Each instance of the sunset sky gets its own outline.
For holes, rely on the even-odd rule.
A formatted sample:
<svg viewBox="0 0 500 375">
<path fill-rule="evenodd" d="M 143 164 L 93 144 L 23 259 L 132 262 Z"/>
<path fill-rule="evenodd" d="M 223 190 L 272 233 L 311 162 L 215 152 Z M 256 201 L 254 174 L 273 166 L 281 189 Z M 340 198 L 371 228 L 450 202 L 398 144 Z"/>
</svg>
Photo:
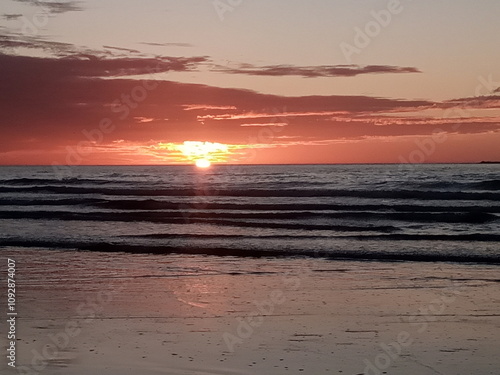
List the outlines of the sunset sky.
<svg viewBox="0 0 500 375">
<path fill-rule="evenodd" d="M 0 7 L 0 164 L 187 164 L 202 159 L 215 163 L 242 163 L 246 164 L 472 162 L 500 159 L 500 0 L 363 0 L 94 0 L 66 1 L 2 0 Z"/>
</svg>

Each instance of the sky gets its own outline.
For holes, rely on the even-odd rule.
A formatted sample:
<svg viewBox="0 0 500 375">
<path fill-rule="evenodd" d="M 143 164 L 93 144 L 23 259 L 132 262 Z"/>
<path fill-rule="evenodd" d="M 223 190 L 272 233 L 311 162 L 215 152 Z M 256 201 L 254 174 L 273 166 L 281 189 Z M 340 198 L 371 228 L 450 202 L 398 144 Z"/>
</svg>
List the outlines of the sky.
<svg viewBox="0 0 500 375">
<path fill-rule="evenodd" d="M 211 164 L 411 163 L 500 161 L 500 2 L 496 0 L 253 0 L 88 0 L 72 1 L 2 0 L 0 7 L 0 165 L 197 164 L 202 167 Z"/>
</svg>

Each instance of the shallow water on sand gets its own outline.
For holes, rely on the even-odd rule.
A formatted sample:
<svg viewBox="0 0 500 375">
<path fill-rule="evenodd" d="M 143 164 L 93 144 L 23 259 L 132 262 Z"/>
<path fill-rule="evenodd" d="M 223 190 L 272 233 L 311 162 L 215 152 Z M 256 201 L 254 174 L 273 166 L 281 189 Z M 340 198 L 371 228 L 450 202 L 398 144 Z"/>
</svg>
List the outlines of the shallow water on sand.
<svg viewBox="0 0 500 375">
<path fill-rule="evenodd" d="M 17 260 L 19 318 L 18 323 L 18 365 L 33 370 L 33 363 L 44 369 L 39 373 L 62 374 L 136 374 L 140 367 L 142 374 L 295 374 L 362 373 L 368 360 L 371 364 L 383 350 L 380 344 L 391 344 L 403 330 L 411 335 L 412 342 L 389 365 L 394 373 L 419 374 L 451 373 L 456 374 L 491 374 L 500 366 L 495 351 L 500 343 L 498 336 L 500 303 L 497 266 L 476 264 L 400 262 L 332 261 L 307 258 L 244 258 L 173 254 L 169 255 L 83 252 L 9 248 L 1 253 Z M 53 357 L 35 357 L 47 345 L 56 342 L 60 347 Z M 260 324 L 245 332 L 240 324 L 252 315 Z M 79 333 L 71 337 L 65 336 L 69 324 Z"/>
</svg>

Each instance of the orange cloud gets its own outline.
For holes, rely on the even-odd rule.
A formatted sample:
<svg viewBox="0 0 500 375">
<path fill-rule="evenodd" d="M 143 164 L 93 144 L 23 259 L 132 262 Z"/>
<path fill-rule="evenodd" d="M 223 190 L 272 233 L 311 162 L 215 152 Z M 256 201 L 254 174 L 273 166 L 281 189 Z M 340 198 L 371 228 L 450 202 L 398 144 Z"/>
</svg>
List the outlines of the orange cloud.
<svg viewBox="0 0 500 375">
<path fill-rule="evenodd" d="M 479 147 L 478 139 L 490 146 L 490 139 L 498 140 L 500 129 L 500 98 L 496 96 L 457 99 L 443 102 L 340 95 L 292 97 L 262 94 L 252 91 L 166 81 L 144 81 L 130 78 L 112 79 L 124 69 L 137 74 L 147 72 L 158 59 L 110 59 L 77 57 L 66 59 L 0 55 L 2 89 L 0 93 L 1 131 L 3 136 L 0 142 L 0 162 L 4 164 L 36 163 L 87 164 L 187 163 L 197 156 L 181 149 L 186 140 L 197 140 L 205 145 L 218 144 L 228 146 L 205 153 L 215 162 L 304 162 L 308 161 L 326 162 L 351 161 L 397 162 L 401 152 L 409 152 L 415 147 L 412 140 L 443 132 L 450 140 L 441 145 L 432 160 L 455 160 L 460 151 L 464 161 L 482 159 L 500 158 L 499 147 Z M 162 58 L 162 69 L 184 71 L 192 70 L 205 58 Z M 464 136 L 469 136 L 477 154 L 473 155 Z"/>
</svg>

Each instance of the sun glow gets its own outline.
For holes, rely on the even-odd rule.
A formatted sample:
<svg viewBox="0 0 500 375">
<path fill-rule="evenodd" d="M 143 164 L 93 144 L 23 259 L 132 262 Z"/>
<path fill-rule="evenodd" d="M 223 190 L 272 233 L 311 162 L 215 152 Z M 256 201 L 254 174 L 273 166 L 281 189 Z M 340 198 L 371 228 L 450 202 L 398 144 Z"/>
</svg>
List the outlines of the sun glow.
<svg viewBox="0 0 500 375">
<path fill-rule="evenodd" d="M 203 168 L 207 168 L 213 163 L 221 163 L 226 162 L 228 157 L 231 153 L 228 145 L 219 143 L 195 141 L 186 141 L 181 144 L 168 143 L 159 145 L 160 147 L 175 153 L 175 158 L 180 162 L 185 161 L 189 161 L 193 163 L 198 167 Z"/>
<path fill-rule="evenodd" d="M 249 156 L 247 150 L 255 147 L 254 145 L 236 144 L 226 144 L 213 142 L 191 141 L 185 141 L 182 143 L 159 143 L 155 145 L 149 146 L 150 152 L 155 154 L 157 157 L 161 157 L 176 164 L 184 164 L 187 162 L 195 165 L 200 168 L 207 168 L 214 164 L 222 164 L 232 162 L 237 162 L 241 160 L 248 160 Z"/>
<path fill-rule="evenodd" d="M 195 165 L 199 168 L 207 168 L 211 166 L 211 162 L 207 159 L 203 159 L 198 159 L 195 161 Z"/>
</svg>

